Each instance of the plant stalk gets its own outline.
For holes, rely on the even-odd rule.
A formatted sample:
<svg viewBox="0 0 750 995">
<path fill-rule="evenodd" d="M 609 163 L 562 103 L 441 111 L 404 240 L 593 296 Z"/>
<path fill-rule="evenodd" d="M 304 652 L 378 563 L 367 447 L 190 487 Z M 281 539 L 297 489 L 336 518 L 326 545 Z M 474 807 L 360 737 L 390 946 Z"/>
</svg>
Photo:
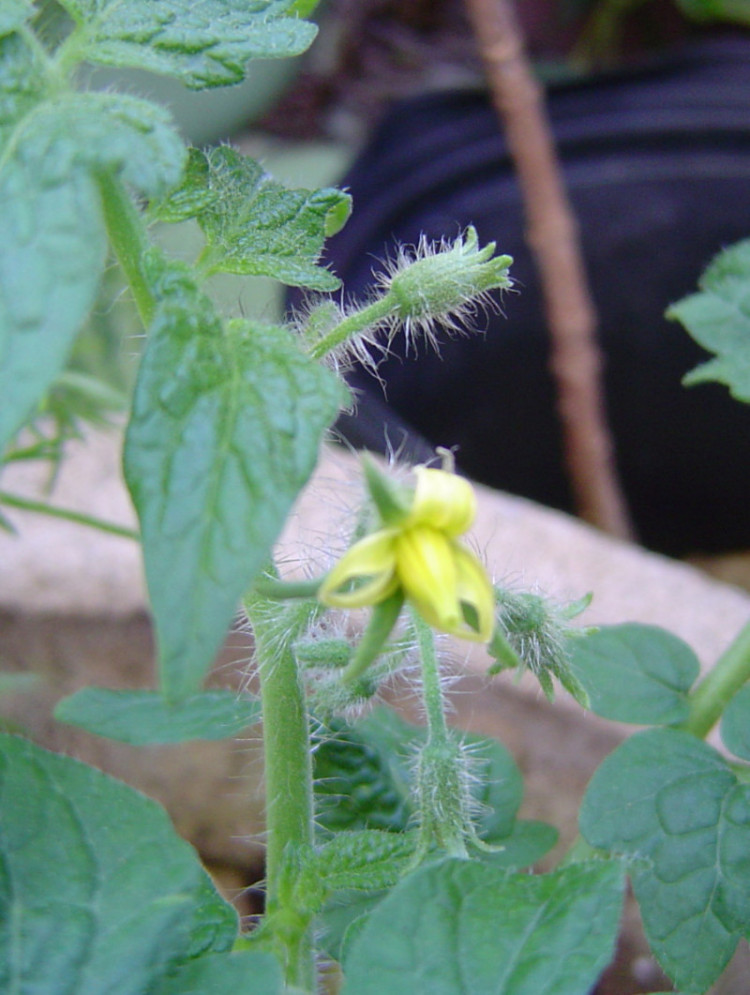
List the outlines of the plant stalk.
<svg viewBox="0 0 750 995">
<path fill-rule="evenodd" d="M 318 360 L 323 358 L 348 341 L 355 335 L 379 323 L 391 315 L 394 310 L 394 302 L 387 294 L 369 305 L 350 314 L 310 347 L 309 354 L 312 358 Z"/>
<path fill-rule="evenodd" d="M 412 609 L 411 616 L 421 661 L 422 697 L 427 720 L 428 736 L 419 758 L 418 775 L 420 802 L 420 842 L 418 850 L 418 859 L 424 858 L 435 843 L 450 856 L 465 859 L 469 858 L 466 841 L 472 834 L 469 814 L 466 808 L 465 782 L 461 749 L 449 730 L 445 716 L 445 702 L 440 680 L 439 664 L 433 629 Z"/>
<path fill-rule="evenodd" d="M 439 663 L 435 647 L 434 634 L 430 626 L 420 617 L 416 611 L 412 610 L 411 615 L 412 624 L 417 640 L 421 664 L 422 682 L 422 694 L 430 740 L 442 743 L 448 739 L 448 728 L 445 716 L 445 702 L 440 682 Z"/>
<path fill-rule="evenodd" d="M 102 532 L 137 541 L 141 538 L 138 531 L 83 513 L 51 505 L 45 502 L 25 498 L 0 490 L 0 505 L 47 515 L 97 529 Z"/>
<path fill-rule="evenodd" d="M 97 176 L 102 199 L 105 221 L 109 238 L 117 259 L 130 286 L 142 324 L 147 330 L 153 319 L 155 308 L 155 301 L 143 269 L 143 256 L 149 245 L 144 224 L 122 181 L 111 173 L 102 172 Z"/>
<path fill-rule="evenodd" d="M 278 615 L 281 606 L 254 593 L 245 599 L 244 606 L 253 629 L 261 691 L 265 769 L 266 813 L 266 914 L 273 931 L 274 945 L 284 967 L 287 984 L 307 993 L 315 993 L 316 975 L 310 918 L 292 905 L 283 884 L 284 861 L 301 848 L 311 848 L 313 844 L 313 816 L 312 768 L 307 707 L 296 661 L 291 646 L 298 633 L 294 627 L 280 637 Z"/>
<path fill-rule="evenodd" d="M 715 666 L 698 685 L 690 697 L 690 715 L 682 727 L 703 740 L 719 720 L 730 700 L 750 678 L 750 622 L 748 622 L 725 652 L 720 656 Z"/>
</svg>

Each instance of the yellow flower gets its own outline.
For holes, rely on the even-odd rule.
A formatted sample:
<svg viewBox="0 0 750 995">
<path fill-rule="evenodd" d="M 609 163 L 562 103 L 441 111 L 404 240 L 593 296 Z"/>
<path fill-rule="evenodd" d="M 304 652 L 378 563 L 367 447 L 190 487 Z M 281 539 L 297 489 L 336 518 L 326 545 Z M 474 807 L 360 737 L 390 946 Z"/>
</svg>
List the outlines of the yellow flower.
<svg viewBox="0 0 750 995">
<path fill-rule="evenodd" d="M 476 512 L 476 500 L 472 487 L 466 480 L 444 470 L 417 467 L 417 483 L 411 505 L 402 518 L 394 524 L 385 525 L 350 548 L 327 575 L 318 593 L 319 601 L 332 607 L 357 608 L 380 603 L 399 590 L 432 627 L 459 637 L 480 642 L 488 642 L 493 634 L 495 601 L 491 584 L 482 565 L 475 555 L 456 539 L 472 525 Z"/>
</svg>

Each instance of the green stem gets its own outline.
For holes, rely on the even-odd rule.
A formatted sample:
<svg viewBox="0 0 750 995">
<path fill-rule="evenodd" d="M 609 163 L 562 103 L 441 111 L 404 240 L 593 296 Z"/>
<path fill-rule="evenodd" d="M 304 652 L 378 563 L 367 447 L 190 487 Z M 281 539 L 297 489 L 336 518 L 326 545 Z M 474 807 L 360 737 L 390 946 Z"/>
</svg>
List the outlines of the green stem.
<svg viewBox="0 0 750 995">
<path fill-rule="evenodd" d="M 439 662 L 435 647 L 434 634 L 430 626 L 415 611 L 411 610 L 412 624 L 416 636 L 421 662 L 422 684 L 422 693 L 430 740 L 442 743 L 447 742 L 449 738 L 448 728 L 445 716 L 445 702 L 440 681 Z"/>
<path fill-rule="evenodd" d="M 464 764 L 460 746 L 451 733 L 446 722 L 444 697 L 440 681 L 439 663 L 433 629 L 412 609 L 412 623 L 421 660 L 422 696 L 427 720 L 428 736 L 420 755 L 418 767 L 418 790 L 420 801 L 420 839 L 416 857 L 417 862 L 424 858 L 435 843 L 450 856 L 468 859 L 466 841 L 474 835 L 467 804 Z"/>
<path fill-rule="evenodd" d="M 143 327 L 148 329 L 153 319 L 155 308 L 155 301 L 143 269 L 143 256 L 149 245 L 144 224 L 122 181 L 111 173 L 101 173 L 98 177 L 108 235 L 117 259 L 130 286 Z"/>
<path fill-rule="evenodd" d="M 393 313 L 394 305 L 390 295 L 386 294 L 369 305 L 351 314 L 345 318 L 324 336 L 312 345 L 309 353 L 312 358 L 319 360 L 326 356 L 357 334 L 381 322 Z"/>
<path fill-rule="evenodd" d="M 0 491 L 0 504 L 19 509 L 43 514 L 98 529 L 99 531 L 134 540 L 139 542 L 140 534 L 135 530 L 106 521 L 93 516 L 67 509 L 56 507 L 43 502 L 17 496 L 4 491 Z"/>
<path fill-rule="evenodd" d="M 262 576 L 254 583 L 255 591 L 264 598 L 280 600 L 303 598 L 315 598 L 324 578 L 293 581 L 284 581 L 275 577 Z"/>
<path fill-rule="evenodd" d="M 690 715 L 682 727 L 700 738 L 704 738 L 719 720 L 728 703 L 736 693 L 750 678 L 750 621 L 743 628 L 733 642 L 721 656 L 714 667 L 698 685 L 690 697 Z"/>
<path fill-rule="evenodd" d="M 307 709 L 302 685 L 291 645 L 299 634 L 295 626 L 279 640 L 278 619 L 279 606 L 253 593 L 245 599 L 244 606 L 253 629 L 261 689 L 265 769 L 266 811 L 266 913 L 273 932 L 274 944 L 285 968 L 287 984 L 308 993 L 315 992 L 315 964 L 310 917 L 294 907 L 283 884 L 285 855 L 313 845 L 312 769 Z"/>
</svg>

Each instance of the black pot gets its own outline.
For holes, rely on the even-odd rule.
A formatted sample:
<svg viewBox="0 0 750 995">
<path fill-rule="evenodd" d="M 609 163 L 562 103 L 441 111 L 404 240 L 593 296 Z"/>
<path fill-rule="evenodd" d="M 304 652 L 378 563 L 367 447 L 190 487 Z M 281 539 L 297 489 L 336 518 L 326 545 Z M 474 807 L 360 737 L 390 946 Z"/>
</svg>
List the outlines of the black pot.
<svg viewBox="0 0 750 995">
<path fill-rule="evenodd" d="M 663 319 L 666 306 L 695 289 L 699 275 L 716 251 L 750 234 L 750 39 L 736 37 L 711 40 L 644 68 L 550 88 L 549 109 L 568 190 L 581 227 L 583 249 L 600 321 L 600 340 L 605 356 L 606 401 L 623 485 L 641 539 L 647 546 L 674 554 L 750 547 L 750 408 L 737 403 L 719 384 L 682 388 L 681 377 L 706 357 L 680 326 Z M 341 430 L 354 443 L 383 451 L 386 441 L 397 447 L 406 433 L 410 455 L 423 460 L 435 445 L 456 447 L 459 469 L 480 481 L 561 509 L 571 510 L 552 380 L 548 371 L 548 345 L 538 277 L 525 242 L 521 198 L 508 152 L 485 92 L 440 92 L 395 105 L 343 182 L 355 198 L 353 219 L 329 244 L 327 259 L 342 279 L 348 296 L 361 297 L 372 282 L 373 260 L 393 252 L 394 243 L 452 236 L 469 224 L 476 225 L 482 245 L 491 240 L 516 259 L 511 271 L 517 291 L 504 294 L 501 315 L 487 317 L 486 334 L 443 341 L 440 358 L 421 349 L 419 357 L 405 356 L 399 343 L 377 372 L 386 389 L 365 369 L 355 368 L 349 381 L 361 393 L 356 417 L 342 419 Z"/>
</svg>

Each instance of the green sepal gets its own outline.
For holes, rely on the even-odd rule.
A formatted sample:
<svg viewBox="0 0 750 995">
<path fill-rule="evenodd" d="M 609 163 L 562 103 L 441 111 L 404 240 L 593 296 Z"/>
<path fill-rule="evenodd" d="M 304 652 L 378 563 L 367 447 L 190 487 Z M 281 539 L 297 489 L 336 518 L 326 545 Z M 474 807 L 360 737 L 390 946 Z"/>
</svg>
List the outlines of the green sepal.
<svg viewBox="0 0 750 995">
<path fill-rule="evenodd" d="M 384 526 L 395 526 L 401 523 L 408 515 L 413 497 L 413 493 L 398 484 L 381 471 L 372 459 L 365 455 L 362 459 L 362 467 L 369 494 Z"/>
</svg>

